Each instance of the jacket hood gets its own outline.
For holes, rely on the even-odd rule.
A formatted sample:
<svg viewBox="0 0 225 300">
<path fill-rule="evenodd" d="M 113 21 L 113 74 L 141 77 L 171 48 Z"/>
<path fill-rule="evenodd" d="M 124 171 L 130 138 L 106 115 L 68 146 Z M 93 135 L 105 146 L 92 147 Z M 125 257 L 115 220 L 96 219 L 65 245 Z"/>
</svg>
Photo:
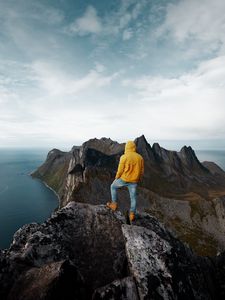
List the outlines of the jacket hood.
<svg viewBox="0 0 225 300">
<path fill-rule="evenodd" d="M 125 153 L 128 152 L 136 152 L 136 146 L 134 142 L 132 141 L 128 141 L 125 146 Z"/>
</svg>

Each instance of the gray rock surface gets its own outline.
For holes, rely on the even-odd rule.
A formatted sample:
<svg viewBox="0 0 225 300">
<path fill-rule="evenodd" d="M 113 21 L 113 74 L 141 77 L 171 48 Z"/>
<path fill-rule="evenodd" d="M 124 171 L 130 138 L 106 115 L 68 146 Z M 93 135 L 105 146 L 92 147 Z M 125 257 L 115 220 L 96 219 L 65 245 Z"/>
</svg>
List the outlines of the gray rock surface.
<svg viewBox="0 0 225 300">
<path fill-rule="evenodd" d="M 64 260 L 69 260 L 78 270 L 86 285 L 86 295 L 89 297 L 93 290 L 123 276 L 124 266 L 126 259 L 123 237 L 121 227 L 123 217 L 118 213 L 118 217 L 103 206 L 95 206 L 73 202 L 57 212 L 49 219 L 41 225 L 35 224 L 26 225 L 16 232 L 11 247 L 1 255 L 0 290 L 0 299 L 4 297 L 22 274 L 23 278 L 26 278 L 26 272 L 31 268 L 42 268 L 46 265 Z"/>
<path fill-rule="evenodd" d="M 132 274 L 137 282 L 140 299 L 212 299 L 211 296 L 216 294 L 215 289 L 210 290 L 205 274 L 202 274 L 200 260 L 187 248 L 167 233 L 163 239 L 162 232 L 159 234 L 155 231 L 138 226 L 134 226 L 122 225 L 123 231 L 126 241 L 126 249 L 129 267 Z M 211 277 L 209 281 L 211 283 Z"/>
<path fill-rule="evenodd" d="M 131 225 L 127 224 L 123 215 L 119 212 L 114 213 L 103 205 L 94 205 L 72 202 L 65 207 L 56 212 L 47 221 L 42 224 L 33 223 L 25 226 L 16 232 L 12 244 L 9 249 L 0 252 L 0 299 L 5 300 L 13 300 L 86 299 L 149 299 L 153 300 L 164 299 L 190 300 L 195 299 L 224 299 L 225 291 L 225 254 L 210 258 L 195 255 L 190 248 L 182 243 L 155 218 L 149 214 L 138 214 L 136 221 Z"/>
</svg>

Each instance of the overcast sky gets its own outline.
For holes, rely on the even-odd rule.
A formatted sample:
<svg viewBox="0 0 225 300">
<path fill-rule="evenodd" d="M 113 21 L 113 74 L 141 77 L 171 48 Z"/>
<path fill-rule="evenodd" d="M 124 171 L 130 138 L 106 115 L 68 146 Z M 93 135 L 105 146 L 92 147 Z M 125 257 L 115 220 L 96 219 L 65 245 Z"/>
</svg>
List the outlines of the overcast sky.
<svg viewBox="0 0 225 300">
<path fill-rule="evenodd" d="M 225 0 L 109 0 L 105 1 L 63 0 L 0 0 L 0 147 L 7 146 L 34 147 L 38 146 L 57 147 L 72 147 L 94 137 L 108 137 L 121 142 L 144 134 L 150 143 L 160 141 L 166 145 L 189 141 L 197 148 L 225 148 Z"/>
</svg>

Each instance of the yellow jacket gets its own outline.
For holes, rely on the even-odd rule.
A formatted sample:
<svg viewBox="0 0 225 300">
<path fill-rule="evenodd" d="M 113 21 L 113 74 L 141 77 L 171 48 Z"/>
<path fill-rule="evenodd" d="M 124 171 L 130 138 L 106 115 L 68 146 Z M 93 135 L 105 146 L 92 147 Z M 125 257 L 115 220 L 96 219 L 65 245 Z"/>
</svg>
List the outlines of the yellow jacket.
<svg viewBox="0 0 225 300">
<path fill-rule="evenodd" d="M 120 160 L 118 168 L 116 175 L 116 179 L 120 178 L 123 180 L 127 182 L 138 182 L 143 174 L 144 172 L 144 161 L 141 155 L 136 152 L 136 146 L 134 142 L 132 141 L 128 141 L 125 146 L 125 154 L 123 154 L 120 158 Z"/>
</svg>

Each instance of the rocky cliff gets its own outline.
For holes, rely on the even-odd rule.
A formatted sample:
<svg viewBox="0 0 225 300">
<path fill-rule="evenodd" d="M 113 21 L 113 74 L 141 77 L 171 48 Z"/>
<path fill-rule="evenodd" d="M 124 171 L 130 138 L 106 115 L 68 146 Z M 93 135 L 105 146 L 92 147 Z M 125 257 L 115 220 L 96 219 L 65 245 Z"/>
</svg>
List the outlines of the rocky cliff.
<svg viewBox="0 0 225 300">
<path fill-rule="evenodd" d="M 0 298 L 4 300 L 41 300 L 58 299 L 62 300 L 79 299 L 126 299 L 130 300 L 143 299 L 176 299 L 180 300 L 205 299 L 224 299 L 225 295 L 225 257 L 224 253 L 216 257 L 201 257 L 194 254 L 190 248 L 181 242 L 154 217 L 146 213 L 138 214 L 135 223 L 131 225 L 127 223 L 122 213 L 118 212 L 113 213 L 103 205 L 94 205 L 82 203 L 71 202 L 63 208 L 54 213 L 48 220 L 41 225 L 34 223 L 25 226 L 15 233 L 12 245 L 9 249 L 0 252 Z"/>
<path fill-rule="evenodd" d="M 189 243 L 198 254 L 205 255 L 213 255 L 225 249 L 225 212 L 224 207 L 225 197 L 225 172 L 215 164 L 210 162 L 200 162 L 191 147 L 184 146 L 179 152 L 166 150 L 156 143 L 151 146 L 143 135 L 135 140 L 137 147 L 137 151 L 145 158 L 145 173 L 138 192 L 138 211 L 149 212 L 158 218 L 185 242 Z M 45 162 L 31 176 L 41 179 L 57 192 L 60 198 L 60 208 L 72 201 L 95 204 L 106 203 L 110 198 L 110 185 L 115 175 L 120 157 L 124 150 L 124 145 L 105 138 L 100 139 L 92 139 L 86 142 L 81 146 L 74 146 L 69 153 L 54 149 L 49 152 Z M 119 194 L 119 205 L 122 212 L 129 210 L 129 197 L 127 191 L 122 189 Z"/>
<path fill-rule="evenodd" d="M 103 190 L 107 184 L 107 193 L 104 192 L 99 200 L 101 202 L 104 196 L 104 202 L 109 196 L 108 185 L 114 177 L 117 167 L 120 155 L 124 152 L 124 144 L 120 144 L 111 140 L 106 138 L 100 139 L 92 139 L 86 142 L 81 147 L 75 146 L 68 152 L 63 152 L 57 149 L 51 150 L 48 154 L 45 163 L 34 172 L 31 175 L 44 181 L 58 193 L 60 197 L 60 208 L 69 202 L 74 200 L 84 198 L 86 202 L 92 202 L 91 195 L 83 197 L 84 193 L 91 187 L 97 189 L 98 183 L 93 180 L 100 179 Z M 190 192 L 194 192 L 208 199 L 211 198 L 211 193 L 215 192 L 219 194 L 225 192 L 225 172 L 213 163 L 200 163 L 192 148 L 184 146 L 179 152 L 166 150 L 156 143 L 151 147 L 143 135 L 135 140 L 137 147 L 137 151 L 145 158 L 145 172 L 141 187 L 146 188 L 162 196 L 172 197 L 186 194 Z"/>
</svg>

